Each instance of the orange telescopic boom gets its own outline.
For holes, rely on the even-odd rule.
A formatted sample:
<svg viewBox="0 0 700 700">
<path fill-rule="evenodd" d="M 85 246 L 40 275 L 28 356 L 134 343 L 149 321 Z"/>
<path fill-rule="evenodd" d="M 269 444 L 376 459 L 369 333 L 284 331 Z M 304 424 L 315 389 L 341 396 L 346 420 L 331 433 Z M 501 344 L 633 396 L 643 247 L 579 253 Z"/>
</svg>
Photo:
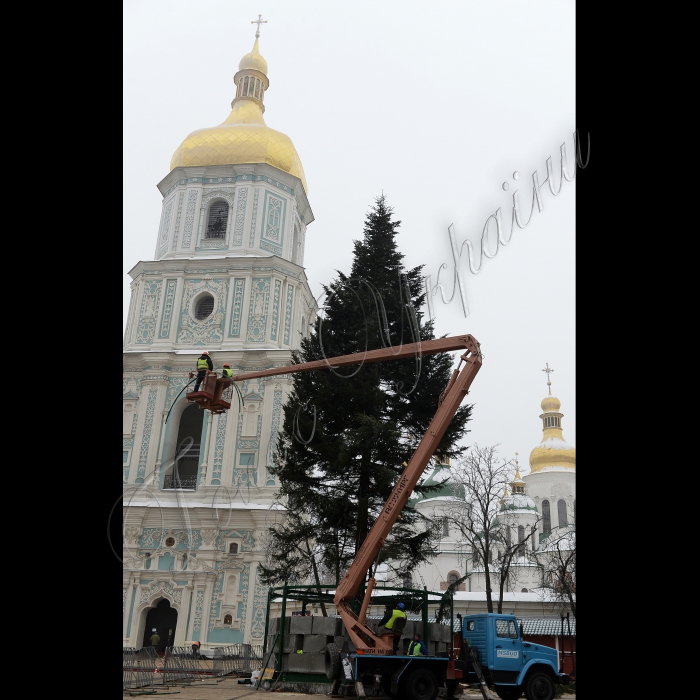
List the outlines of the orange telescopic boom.
<svg viewBox="0 0 700 700">
<path fill-rule="evenodd" d="M 365 623 L 365 616 L 371 594 L 376 582 L 372 577 L 368 582 L 359 616 L 352 611 L 351 603 L 359 588 L 364 583 L 367 572 L 379 553 L 386 539 L 468 391 L 482 364 L 482 357 L 479 344 L 471 335 L 462 335 L 341 356 L 254 372 L 242 373 L 233 377 L 233 382 L 261 377 L 409 358 L 463 349 L 459 367 L 454 370 L 446 388 L 441 395 L 437 410 L 426 432 L 357 553 L 348 571 L 336 589 L 334 602 L 350 638 L 359 653 L 378 654 L 394 654 L 391 634 L 377 636 Z"/>
</svg>

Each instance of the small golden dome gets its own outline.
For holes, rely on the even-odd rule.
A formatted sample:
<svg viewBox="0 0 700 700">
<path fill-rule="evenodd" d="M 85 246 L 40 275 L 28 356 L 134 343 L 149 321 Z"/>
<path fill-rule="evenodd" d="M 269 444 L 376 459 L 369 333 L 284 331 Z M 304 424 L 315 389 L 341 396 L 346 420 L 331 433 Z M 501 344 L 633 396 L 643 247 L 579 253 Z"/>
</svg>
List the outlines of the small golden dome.
<svg viewBox="0 0 700 700">
<path fill-rule="evenodd" d="M 267 75 L 267 61 L 260 55 L 259 50 L 258 39 L 256 38 L 254 46 L 251 52 L 243 56 L 239 64 L 239 71 L 248 69 L 253 70 L 257 70 Z"/>
<path fill-rule="evenodd" d="M 541 401 L 541 407 L 543 412 L 559 412 L 561 405 L 561 403 L 558 398 L 555 397 L 550 394 Z"/>
<path fill-rule="evenodd" d="M 561 402 L 551 394 L 551 383 L 548 379 L 548 395 L 541 401 L 541 407 L 543 412 L 540 416 L 543 422 L 543 437 L 541 442 L 531 451 L 529 459 L 531 472 L 537 472 L 550 467 L 576 470 L 576 453 L 575 448 L 564 440 L 561 422 L 563 415 L 560 411 Z M 549 368 L 547 363 L 547 369 L 543 370 L 549 374 L 553 370 Z"/>
</svg>

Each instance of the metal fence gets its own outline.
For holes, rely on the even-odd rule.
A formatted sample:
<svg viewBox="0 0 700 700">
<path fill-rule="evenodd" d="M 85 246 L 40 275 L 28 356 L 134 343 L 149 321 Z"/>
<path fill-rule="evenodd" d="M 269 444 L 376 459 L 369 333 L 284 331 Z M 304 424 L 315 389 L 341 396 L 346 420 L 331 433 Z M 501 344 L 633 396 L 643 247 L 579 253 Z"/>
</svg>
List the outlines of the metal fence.
<svg viewBox="0 0 700 700">
<path fill-rule="evenodd" d="M 220 676 L 227 675 L 231 673 L 249 673 L 256 669 L 261 668 L 262 663 L 263 649 L 262 645 L 238 644 L 222 647 L 218 647 L 214 649 L 213 669 L 213 675 Z"/>
<path fill-rule="evenodd" d="M 202 680 L 206 677 L 221 677 L 231 674 L 248 674 L 262 666 L 262 645 L 237 644 L 224 647 L 215 647 L 213 659 L 194 653 L 191 647 L 167 647 L 164 655 L 161 659 L 154 647 L 132 648 L 123 648 L 123 690 L 142 688 L 152 688 L 156 685 L 180 683 L 188 683 L 198 679 Z"/>
<path fill-rule="evenodd" d="M 163 684 L 162 676 L 163 664 L 154 647 L 145 647 L 140 649 L 132 648 L 123 648 L 123 690 L 142 688 L 151 688 L 156 684 Z"/>
<path fill-rule="evenodd" d="M 167 647 L 165 652 L 164 661 L 164 683 L 170 683 L 181 681 L 190 681 L 195 679 L 213 675 L 211 660 L 198 654 L 195 655 L 191 647 Z"/>
</svg>

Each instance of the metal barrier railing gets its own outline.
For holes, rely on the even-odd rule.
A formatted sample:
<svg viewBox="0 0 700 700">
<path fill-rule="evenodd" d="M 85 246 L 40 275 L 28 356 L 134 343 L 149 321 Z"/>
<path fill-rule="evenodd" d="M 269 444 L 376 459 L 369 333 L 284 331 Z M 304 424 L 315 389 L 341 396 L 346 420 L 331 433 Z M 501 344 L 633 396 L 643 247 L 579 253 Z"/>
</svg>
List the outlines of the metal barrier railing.
<svg viewBox="0 0 700 700">
<path fill-rule="evenodd" d="M 214 649 L 213 669 L 213 675 L 220 676 L 227 675 L 231 673 L 248 673 L 261 667 L 262 661 L 262 645 L 238 644 L 222 647 L 218 647 Z"/>
<path fill-rule="evenodd" d="M 152 688 L 156 685 L 191 682 L 204 676 L 220 677 L 238 673 L 250 673 L 262 665 L 262 645 L 236 644 L 228 646 L 215 648 L 213 660 L 195 652 L 189 647 L 167 647 L 163 658 L 158 654 L 155 647 L 144 647 L 140 649 L 123 647 L 123 690 L 142 688 Z"/>
<path fill-rule="evenodd" d="M 156 681 L 162 683 L 162 679 L 157 676 L 159 670 L 162 670 L 162 664 L 154 647 L 147 647 L 140 649 L 124 647 L 123 650 L 123 690 L 147 687 L 151 689 Z"/>
<path fill-rule="evenodd" d="M 167 647 L 164 659 L 165 660 L 164 679 L 165 683 L 170 683 L 180 681 L 190 681 L 202 676 L 209 676 L 213 675 L 211 660 L 194 652 L 191 647 Z"/>
</svg>

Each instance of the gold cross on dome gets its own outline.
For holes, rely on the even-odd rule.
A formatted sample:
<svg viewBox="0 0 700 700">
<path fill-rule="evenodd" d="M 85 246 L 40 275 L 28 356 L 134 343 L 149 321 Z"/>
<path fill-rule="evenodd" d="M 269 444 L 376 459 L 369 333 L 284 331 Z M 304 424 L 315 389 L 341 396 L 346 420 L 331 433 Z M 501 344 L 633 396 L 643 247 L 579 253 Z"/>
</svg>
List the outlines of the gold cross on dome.
<svg viewBox="0 0 700 700">
<path fill-rule="evenodd" d="M 547 373 L 547 384 L 549 388 L 550 386 L 549 392 L 551 395 L 551 388 L 550 373 L 554 371 L 553 369 L 549 368 L 548 363 L 546 363 L 546 368 L 542 370 L 542 371 Z"/>
<path fill-rule="evenodd" d="M 259 35 L 260 24 L 265 23 L 267 23 L 267 20 L 261 20 L 261 14 L 259 14 L 257 20 L 252 21 L 250 22 L 257 25 L 255 37 L 259 39 L 260 33 Z"/>
</svg>

